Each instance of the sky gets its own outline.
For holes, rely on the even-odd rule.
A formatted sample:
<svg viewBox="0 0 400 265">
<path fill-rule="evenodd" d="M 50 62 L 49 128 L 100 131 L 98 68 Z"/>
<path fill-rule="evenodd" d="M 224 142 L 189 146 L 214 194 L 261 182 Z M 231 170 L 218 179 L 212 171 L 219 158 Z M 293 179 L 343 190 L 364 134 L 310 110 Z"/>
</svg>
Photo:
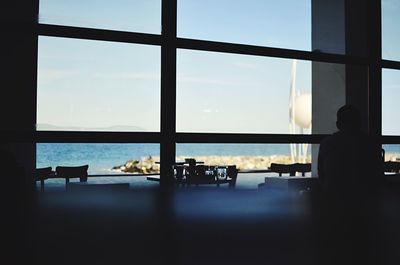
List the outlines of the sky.
<svg viewBox="0 0 400 265">
<path fill-rule="evenodd" d="M 38 72 L 38 102 L 37 117 L 38 129 L 58 128 L 108 130 L 160 131 L 160 50 L 158 46 L 48 37 L 40 36 L 39 41 Z M 284 133 L 289 133 L 289 93 L 293 60 L 178 49 L 177 57 L 177 132 Z M 276 1 L 254 0 L 250 6 L 248 0 L 178 0 L 178 37 L 230 42 L 311 51 L 311 0 L 284 0 Z M 161 0 L 116 0 L 112 1 L 98 0 L 40 0 L 39 23 L 75 26 L 157 34 L 161 34 Z M 383 57 L 400 60 L 400 52 L 396 45 L 400 36 L 398 18 L 399 1 L 386 0 L 382 2 L 383 16 Z M 383 73 L 384 96 L 383 117 L 383 131 L 392 134 L 400 134 L 400 126 L 394 126 L 390 117 L 400 114 L 400 110 L 390 103 L 394 95 L 398 94 L 399 75 L 396 71 L 389 74 Z M 311 63 L 307 61 L 297 61 L 296 82 L 298 93 L 311 93 Z"/>
</svg>

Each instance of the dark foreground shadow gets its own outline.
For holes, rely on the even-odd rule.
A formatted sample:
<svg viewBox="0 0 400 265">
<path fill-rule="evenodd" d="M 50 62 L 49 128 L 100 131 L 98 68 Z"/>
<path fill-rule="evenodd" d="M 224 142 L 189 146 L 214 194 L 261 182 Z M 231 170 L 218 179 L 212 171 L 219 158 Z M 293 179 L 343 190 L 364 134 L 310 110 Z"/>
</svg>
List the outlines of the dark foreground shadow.
<svg viewBox="0 0 400 265">
<path fill-rule="evenodd" d="M 210 189 L 144 190 L 76 190 L 39 193 L 32 198 L 31 206 L 26 208 L 17 230 L 21 232 L 15 249 L 19 256 L 31 264 L 293 264 L 328 264 L 341 258 L 340 264 L 355 264 L 350 262 L 370 259 L 372 250 L 379 262 L 374 264 L 391 264 L 388 260 L 399 259 L 395 243 L 400 232 L 399 226 L 400 214 L 395 209 L 400 201 L 398 190 L 393 189 L 386 196 L 384 206 L 380 206 L 381 222 L 368 227 L 364 225 L 363 218 L 353 220 L 353 216 L 334 216 L 334 212 L 322 210 L 318 193 L 311 192 L 302 194 L 279 191 L 227 189 L 223 190 Z M 368 228 L 368 235 L 364 235 Z"/>
</svg>

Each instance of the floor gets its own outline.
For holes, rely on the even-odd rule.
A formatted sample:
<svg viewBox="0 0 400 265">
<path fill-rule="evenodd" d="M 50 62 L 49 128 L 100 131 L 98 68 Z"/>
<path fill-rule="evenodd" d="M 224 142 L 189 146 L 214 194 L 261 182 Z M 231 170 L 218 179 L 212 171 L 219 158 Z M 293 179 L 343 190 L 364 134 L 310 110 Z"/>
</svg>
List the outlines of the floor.
<svg viewBox="0 0 400 265">
<path fill-rule="evenodd" d="M 20 255 L 13 256 L 16 264 L 24 258 L 26 264 L 232 264 L 361 264 L 400 264 L 400 253 L 397 249 L 400 236 L 399 186 L 388 184 L 376 205 L 369 205 L 373 222 L 363 225 L 365 218 L 359 218 L 351 213 L 338 220 L 330 209 L 321 206 L 318 192 L 302 192 L 267 189 L 238 188 L 234 190 L 209 188 L 161 190 L 157 187 L 144 189 L 73 191 L 54 190 L 50 192 L 37 192 L 21 203 L 15 215 L 14 247 Z M 353 220 L 362 220 L 358 224 Z"/>
</svg>

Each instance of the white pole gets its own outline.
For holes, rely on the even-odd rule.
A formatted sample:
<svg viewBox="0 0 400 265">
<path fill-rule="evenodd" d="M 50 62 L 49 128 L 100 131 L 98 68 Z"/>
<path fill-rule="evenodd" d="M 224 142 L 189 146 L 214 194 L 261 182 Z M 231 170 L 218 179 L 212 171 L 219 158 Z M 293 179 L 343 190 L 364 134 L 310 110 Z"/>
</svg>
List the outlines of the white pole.
<svg viewBox="0 0 400 265">
<path fill-rule="evenodd" d="M 291 79 L 290 87 L 289 104 L 289 133 L 291 134 L 295 134 L 295 107 L 296 87 L 296 71 L 297 61 L 295 58 L 292 62 Z M 291 158 L 292 162 L 295 163 L 296 161 L 297 152 L 296 148 L 296 144 L 292 143 L 290 144 Z"/>
</svg>

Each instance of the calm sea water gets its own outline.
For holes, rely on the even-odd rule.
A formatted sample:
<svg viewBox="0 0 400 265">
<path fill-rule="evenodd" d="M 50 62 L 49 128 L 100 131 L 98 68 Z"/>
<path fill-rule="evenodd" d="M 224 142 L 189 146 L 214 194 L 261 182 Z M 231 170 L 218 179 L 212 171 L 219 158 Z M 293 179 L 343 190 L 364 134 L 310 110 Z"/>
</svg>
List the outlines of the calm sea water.
<svg viewBox="0 0 400 265">
<path fill-rule="evenodd" d="M 51 166 L 54 168 L 59 165 L 78 165 L 89 164 L 89 174 L 112 174 L 112 167 L 124 164 L 127 160 L 138 159 L 147 156 L 159 156 L 159 144 L 64 144 L 37 144 L 37 167 Z M 177 156 L 187 156 L 222 155 L 254 156 L 265 155 L 290 155 L 290 146 L 287 144 L 179 144 L 177 147 Z M 387 153 L 400 153 L 400 145 L 388 145 L 384 147 Z"/>
<path fill-rule="evenodd" d="M 112 174 L 111 167 L 124 164 L 127 160 L 138 159 L 147 156 L 159 156 L 159 144 L 71 144 L 37 144 L 37 167 L 51 166 L 54 168 L 59 165 L 76 165 L 89 164 L 89 174 Z M 179 144 L 177 147 L 177 156 L 187 156 L 222 155 L 220 156 L 229 155 L 267 155 L 290 154 L 290 147 L 286 144 Z"/>
</svg>

